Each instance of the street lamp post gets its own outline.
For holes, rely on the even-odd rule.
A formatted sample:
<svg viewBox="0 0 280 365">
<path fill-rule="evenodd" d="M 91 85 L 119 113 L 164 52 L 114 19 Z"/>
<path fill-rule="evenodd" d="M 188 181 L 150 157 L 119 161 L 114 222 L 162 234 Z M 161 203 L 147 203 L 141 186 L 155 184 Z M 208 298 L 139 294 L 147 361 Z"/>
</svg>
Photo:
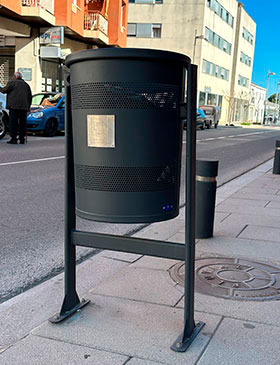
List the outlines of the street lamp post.
<svg viewBox="0 0 280 365">
<path fill-rule="evenodd" d="M 193 59 L 193 64 L 195 64 L 195 56 L 196 44 L 196 40 L 199 39 L 205 39 L 204 35 L 203 34 L 198 36 L 197 33 L 197 29 L 195 29 L 194 41 L 193 46 L 193 56 L 192 61 Z"/>
<path fill-rule="evenodd" d="M 272 76 L 276 75 L 276 73 L 274 72 L 268 72 L 267 76 L 266 89 L 266 97 L 265 104 L 264 117 L 263 124 L 266 124 L 266 114 L 267 110 L 268 98 L 268 93 L 269 81 L 269 77 Z"/>
</svg>

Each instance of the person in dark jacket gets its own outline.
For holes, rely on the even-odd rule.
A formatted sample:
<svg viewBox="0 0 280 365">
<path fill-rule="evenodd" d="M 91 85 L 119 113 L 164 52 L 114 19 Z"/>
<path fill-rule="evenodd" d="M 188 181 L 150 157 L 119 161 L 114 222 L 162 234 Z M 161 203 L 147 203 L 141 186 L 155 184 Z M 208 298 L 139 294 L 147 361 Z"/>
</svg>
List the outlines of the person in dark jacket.
<svg viewBox="0 0 280 365">
<path fill-rule="evenodd" d="M 20 144 L 24 144 L 26 140 L 25 141 L 26 131 L 26 125 L 27 113 L 30 109 L 32 99 L 32 95 L 30 86 L 22 79 L 22 74 L 19 72 L 15 72 L 13 80 L 8 82 L 6 86 L 2 88 L 0 86 L 0 92 L 7 94 L 6 107 L 9 111 L 10 128 L 10 132 L 11 140 L 6 143 L 17 144 L 17 135 L 19 135 Z"/>
</svg>

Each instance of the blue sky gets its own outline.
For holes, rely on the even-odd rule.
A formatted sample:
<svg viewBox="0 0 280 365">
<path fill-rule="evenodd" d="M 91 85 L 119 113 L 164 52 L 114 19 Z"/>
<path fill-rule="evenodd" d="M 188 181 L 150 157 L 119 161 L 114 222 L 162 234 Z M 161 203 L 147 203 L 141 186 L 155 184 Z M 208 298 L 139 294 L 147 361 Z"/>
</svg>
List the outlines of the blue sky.
<svg viewBox="0 0 280 365">
<path fill-rule="evenodd" d="M 277 73 L 275 76 L 270 76 L 269 83 L 268 95 L 275 93 L 277 88 L 277 82 L 280 82 L 280 4 L 280 0 L 268 0 L 264 1 L 260 0 L 241 0 L 247 13 L 249 14 L 256 23 L 257 27 L 254 62 L 253 66 L 252 81 L 253 82 L 263 87 L 266 87 L 268 71 Z M 280 92 L 280 83 L 278 87 L 278 92 Z"/>
</svg>

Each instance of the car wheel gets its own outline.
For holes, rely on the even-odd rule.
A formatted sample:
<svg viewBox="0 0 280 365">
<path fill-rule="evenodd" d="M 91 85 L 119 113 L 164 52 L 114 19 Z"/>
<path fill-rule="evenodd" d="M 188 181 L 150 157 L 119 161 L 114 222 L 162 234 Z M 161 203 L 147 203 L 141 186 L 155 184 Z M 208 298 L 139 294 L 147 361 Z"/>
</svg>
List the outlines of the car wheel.
<svg viewBox="0 0 280 365">
<path fill-rule="evenodd" d="M 216 129 L 218 124 L 217 122 L 214 127 Z"/>
<path fill-rule="evenodd" d="M 7 132 L 7 125 L 4 120 L 4 116 L 2 117 L 0 117 L 0 140 L 3 139 Z"/>
<path fill-rule="evenodd" d="M 201 127 L 201 130 L 204 130 L 205 128 L 205 123 L 204 121 Z"/>
<path fill-rule="evenodd" d="M 56 120 L 56 119 L 51 118 L 53 119 L 49 119 L 46 123 L 44 133 L 46 136 L 51 137 L 55 136 L 57 132 L 58 124 Z"/>
</svg>

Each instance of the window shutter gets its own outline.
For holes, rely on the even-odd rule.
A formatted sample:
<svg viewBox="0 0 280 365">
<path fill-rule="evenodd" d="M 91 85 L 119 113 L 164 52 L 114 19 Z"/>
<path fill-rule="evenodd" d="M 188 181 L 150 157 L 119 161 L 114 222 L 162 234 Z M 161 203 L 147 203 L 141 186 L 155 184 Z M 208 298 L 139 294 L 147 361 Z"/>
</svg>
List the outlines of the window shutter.
<svg viewBox="0 0 280 365">
<path fill-rule="evenodd" d="M 146 23 L 140 23 L 142 24 L 137 24 L 137 31 L 136 35 L 137 37 L 150 38 L 152 37 L 152 24 Z"/>
<path fill-rule="evenodd" d="M 144 4 L 153 4 L 156 2 L 153 0 L 135 0 L 135 3 Z"/>
<path fill-rule="evenodd" d="M 134 23 L 128 23 L 127 26 L 127 35 L 134 35 L 135 37 L 136 33 L 136 24 Z"/>
</svg>

